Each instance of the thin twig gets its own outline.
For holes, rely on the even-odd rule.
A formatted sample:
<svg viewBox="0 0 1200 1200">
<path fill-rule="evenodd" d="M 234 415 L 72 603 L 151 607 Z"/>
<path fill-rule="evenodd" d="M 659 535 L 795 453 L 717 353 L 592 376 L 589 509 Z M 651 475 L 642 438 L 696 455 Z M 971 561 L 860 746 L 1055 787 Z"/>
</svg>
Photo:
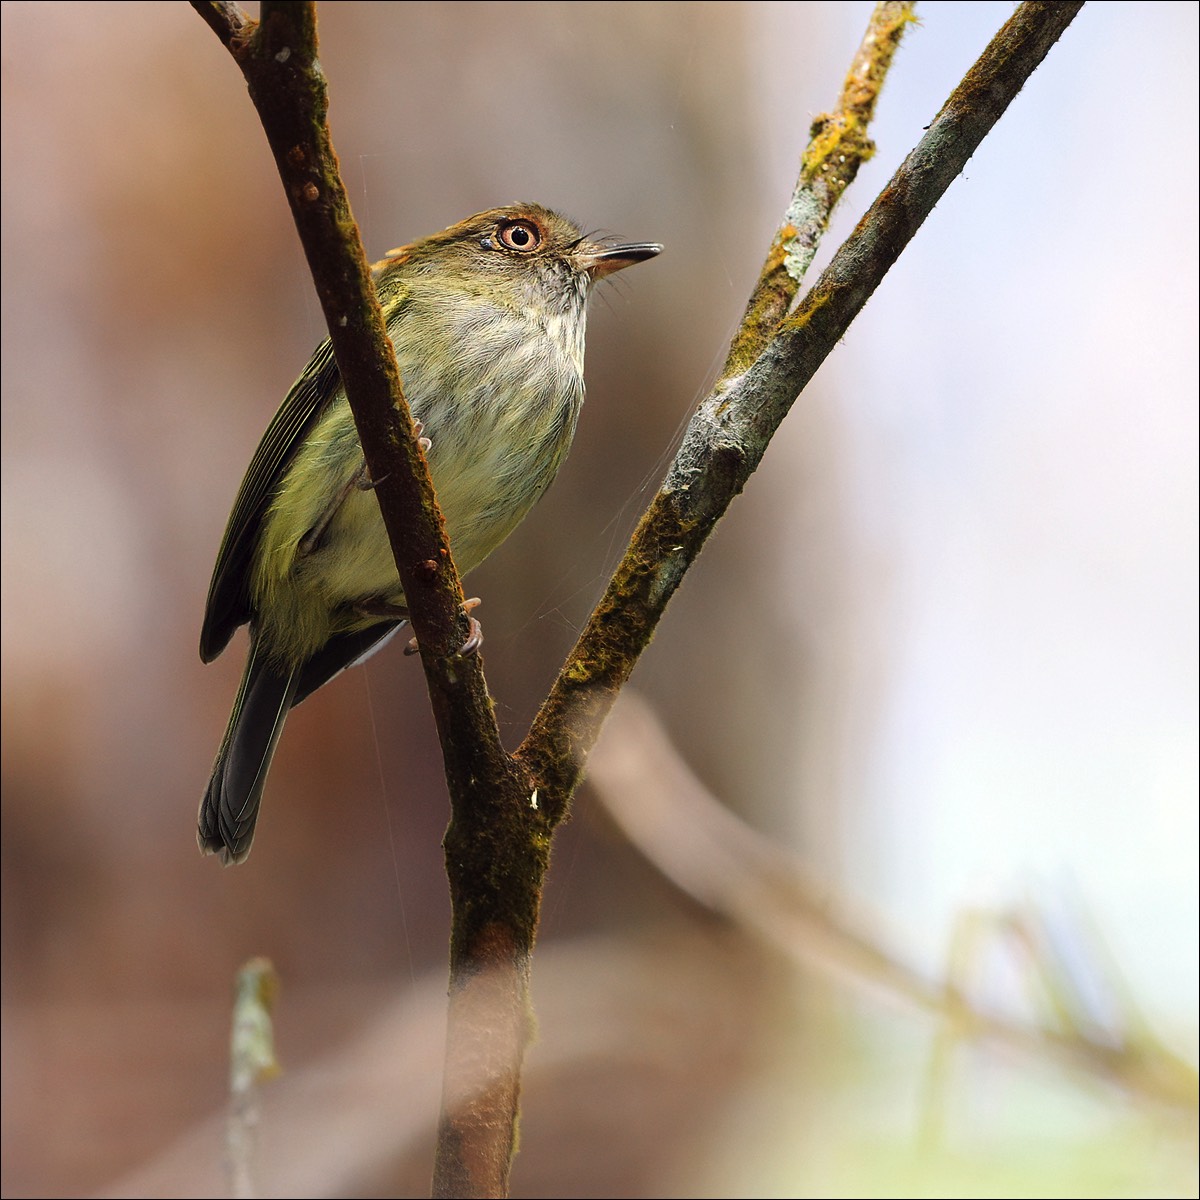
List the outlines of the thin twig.
<svg viewBox="0 0 1200 1200">
<path fill-rule="evenodd" d="M 255 958 L 246 963 L 237 973 L 230 1046 L 230 1109 L 226 1133 L 227 1159 L 231 1194 L 238 1200 L 251 1200 L 257 1194 L 253 1181 L 253 1163 L 260 1112 L 260 1083 L 281 1073 L 275 1053 L 272 1012 L 279 988 L 279 978 L 272 963 L 264 958 Z"/>
<path fill-rule="evenodd" d="M 829 222 L 836 204 L 876 149 L 867 133 L 884 80 L 906 27 L 915 20 L 913 3 L 886 0 L 876 6 L 846 79 L 835 111 L 815 118 L 793 195 L 773 241 L 727 357 L 721 379 L 742 372 L 757 358 L 790 308 Z"/>
</svg>

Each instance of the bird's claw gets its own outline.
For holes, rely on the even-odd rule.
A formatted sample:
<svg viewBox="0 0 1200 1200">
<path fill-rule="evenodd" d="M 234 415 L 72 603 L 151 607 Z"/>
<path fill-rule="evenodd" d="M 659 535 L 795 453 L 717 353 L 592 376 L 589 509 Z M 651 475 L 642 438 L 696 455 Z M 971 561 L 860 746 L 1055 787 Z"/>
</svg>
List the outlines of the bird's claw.
<svg viewBox="0 0 1200 1200">
<path fill-rule="evenodd" d="M 482 602 L 480 598 L 471 598 L 464 601 L 463 610 L 468 616 L 469 624 L 469 636 L 456 653 L 455 657 L 464 658 L 475 654 L 483 644 L 483 633 L 482 626 L 478 619 L 470 615 L 471 610 L 479 606 Z M 404 649 L 404 655 L 410 656 L 419 653 L 419 647 L 417 639 L 413 636 Z"/>
</svg>

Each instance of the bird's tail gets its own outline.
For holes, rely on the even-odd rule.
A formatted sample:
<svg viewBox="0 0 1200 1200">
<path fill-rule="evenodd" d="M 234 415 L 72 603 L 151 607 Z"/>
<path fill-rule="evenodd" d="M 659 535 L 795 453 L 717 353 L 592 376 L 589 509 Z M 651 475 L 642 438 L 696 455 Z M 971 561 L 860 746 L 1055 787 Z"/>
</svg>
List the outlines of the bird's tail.
<svg viewBox="0 0 1200 1200">
<path fill-rule="evenodd" d="M 264 785 L 282 728 L 296 691 L 298 673 L 281 668 L 260 652 L 253 635 L 245 673 L 200 807 L 198 819 L 198 842 L 203 853 L 218 853 L 226 865 L 244 861 L 250 850 Z"/>
</svg>

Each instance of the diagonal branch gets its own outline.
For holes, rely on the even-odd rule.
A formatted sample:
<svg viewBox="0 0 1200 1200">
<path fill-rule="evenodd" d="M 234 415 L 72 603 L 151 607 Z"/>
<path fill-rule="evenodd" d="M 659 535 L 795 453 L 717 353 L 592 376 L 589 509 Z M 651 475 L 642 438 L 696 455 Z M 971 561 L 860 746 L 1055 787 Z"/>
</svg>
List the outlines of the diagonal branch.
<svg viewBox="0 0 1200 1200">
<path fill-rule="evenodd" d="M 627 688 L 594 757 L 589 781 L 599 800 L 632 843 L 666 878 L 707 908 L 720 913 L 793 960 L 883 999 L 941 1019 L 943 1032 L 955 1039 L 978 1039 L 1021 1052 L 1036 1060 L 1054 1061 L 1083 1078 L 1115 1083 L 1132 1095 L 1195 1116 L 1197 1071 L 1158 1040 L 1138 1016 L 1132 1000 L 1118 994 L 1100 1007 L 1114 1014 L 1100 1026 L 1086 997 L 1071 993 L 1070 965 L 1047 938 L 1025 930 L 1032 921 L 1019 921 L 1032 975 L 1050 984 L 1053 1018 L 1026 1024 L 992 1013 L 973 1003 L 953 974 L 943 983 L 926 979 L 832 911 L 827 894 L 808 877 L 800 862 L 736 817 L 694 777 L 648 705 Z M 1117 993 L 1115 970 L 1104 981 Z"/>
<path fill-rule="evenodd" d="M 782 419 L 948 187 L 1083 4 L 1065 1 L 1024 3 L 997 34 L 795 312 L 784 318 L 753 364 L 720 382 L 695 413 L 666 479 L 636 529 L 628 549 L 517 753 L 543 788 L 543 803 L 555 821 L 563 818 L 605 717 L 652 637 L 663 611 L 714 527 L 757 466 Z"/>
</svg>

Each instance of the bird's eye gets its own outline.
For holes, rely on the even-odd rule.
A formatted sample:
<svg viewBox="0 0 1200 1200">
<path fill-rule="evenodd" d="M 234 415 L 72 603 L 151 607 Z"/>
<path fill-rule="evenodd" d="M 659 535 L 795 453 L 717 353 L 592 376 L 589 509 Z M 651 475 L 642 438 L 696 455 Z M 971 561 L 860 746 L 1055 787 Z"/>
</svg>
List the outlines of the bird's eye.
<svg viewBox="0 0 1200 1200">
<path fill-rule="evenodd" d="M 504 247 L 518 252 L 527 253 L 534 251 L 541 245 L 542 237 L 539 227 L 531 221 L 523 219 L 505 221 L 497 230 L 497 238 Z"/>
</svg>

